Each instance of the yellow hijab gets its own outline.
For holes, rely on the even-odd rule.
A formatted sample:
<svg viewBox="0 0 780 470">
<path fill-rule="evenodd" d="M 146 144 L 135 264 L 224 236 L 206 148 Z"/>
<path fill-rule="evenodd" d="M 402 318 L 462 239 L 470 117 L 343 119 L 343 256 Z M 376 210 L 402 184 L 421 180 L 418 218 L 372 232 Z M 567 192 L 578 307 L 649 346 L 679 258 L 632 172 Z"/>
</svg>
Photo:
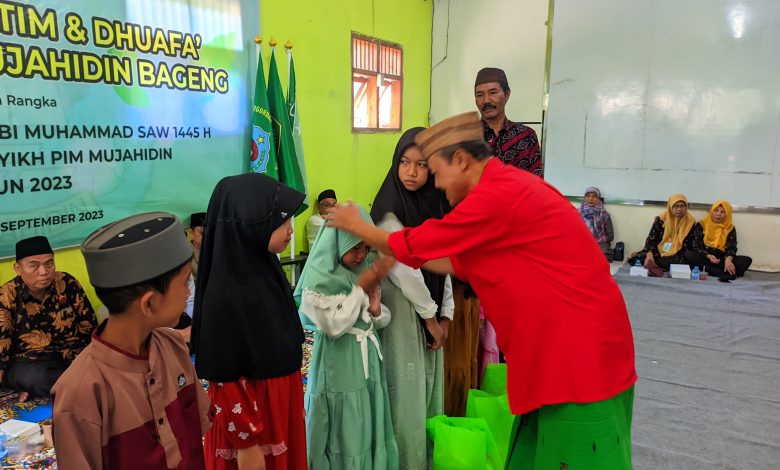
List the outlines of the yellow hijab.
<svg viewBox="0 0 780 470">
<path fill-rule="evenodd" d="M 724 251 L 726 247 L 727 235 L 733 230 L 734 226 L 732 219 L 732 206 L 727 200 L 717 200 L 712 205 L 708 212 L 707 216 L 700 221 L 704 231 L 704 241 L 705 245 L 711 247 Z M 715 209 L 721 205 L 726 213 L 725 220 L 721 223 L 715 223 L 712 219 L 712 215 Z"/>
<path fill-rule="evenodd" d="M 672 256 L 678 252 L 682 247 L 685 239 L 695 223 L 695 219 L 690 213 L 686 212 L 685 216 L 681 219 L 675 218 L 672 213 L 672 208 L 674 204 L 681 201 L 688 205 L 688 201 L 685 195 L 681 194 L 673 194 L 668 200 L 667 206 L 665 211 L 658 216 L 664 222 L 664 231 L 661 242 L 657 245 L 659 252 L 662 256 Z M 669 250 L 664 250 L 666 243 L 671 243 Z"/>
</svg>

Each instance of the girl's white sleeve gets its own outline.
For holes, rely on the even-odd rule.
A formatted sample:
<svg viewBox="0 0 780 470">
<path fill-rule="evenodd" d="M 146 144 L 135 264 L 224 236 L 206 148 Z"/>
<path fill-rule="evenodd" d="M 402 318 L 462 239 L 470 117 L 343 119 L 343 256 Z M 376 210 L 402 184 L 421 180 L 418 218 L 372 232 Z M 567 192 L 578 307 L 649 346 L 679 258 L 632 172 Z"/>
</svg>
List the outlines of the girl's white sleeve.
<svg viewBox="0 0 780 470">
<path fill-rule="evenodd" d="M 444 294 L 442 303 L 441 316 L 449 319 L 453 321 L 454 315 L 454 308 L 455 310 L 451 276 L 447 275 L 445 281 Z"/>
</svg>

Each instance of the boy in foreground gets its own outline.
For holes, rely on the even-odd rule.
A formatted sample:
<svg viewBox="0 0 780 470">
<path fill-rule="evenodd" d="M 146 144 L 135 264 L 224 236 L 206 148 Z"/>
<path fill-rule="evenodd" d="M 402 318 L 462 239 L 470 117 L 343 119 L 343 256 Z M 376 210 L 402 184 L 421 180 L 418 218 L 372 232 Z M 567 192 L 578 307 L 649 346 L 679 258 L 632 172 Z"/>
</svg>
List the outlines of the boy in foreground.
<svg viewBox="0 0 780 470">
<path fill-rule="evenodd" d="M 157 212 L 132 216 L 105 226 L 86 238 L 81 248 L 92 285 L 109 312 L 109 317 L 96 329 L 91 342 L 53 386 L 54 406 L 53 437 L 59 465 L 64 469 L 204 469 L 202 435 L 210 427 L 208 398 L 198 380 L 185 343 L 179 334 L 170 328 L 176 325 L 189 293 L 188 282 L 191 271 L 192 250 L 177 219 L 172 214 Z"/>
</svg>

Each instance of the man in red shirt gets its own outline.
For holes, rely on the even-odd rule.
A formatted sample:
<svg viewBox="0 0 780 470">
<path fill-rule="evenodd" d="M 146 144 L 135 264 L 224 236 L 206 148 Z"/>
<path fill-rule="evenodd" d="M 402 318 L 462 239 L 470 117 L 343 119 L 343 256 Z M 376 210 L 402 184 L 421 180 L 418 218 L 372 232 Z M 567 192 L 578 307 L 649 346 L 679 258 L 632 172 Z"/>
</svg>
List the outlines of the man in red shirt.
<svg viewBox="0 0 780 470">
<path fill-rule="evenodd" d="M 633 339 L 625 303 L 600 250 L 575 208 L 557 190 L 542 179 L 494 159 L 482 138 L 482 124 L 476 112 L 451 117 L 420 133 L 415 141 L 426 157 L 437 187 L 444 190 L 453 210 L 441 219 L 432 219 L 415 228 L 408 228 L 391 234 L 361 221 L 356 206 L 338 206 L 328 213 L 329 224 L 355 234 L 370 245 L 412 267 L 453 274 L 470 283 L 483 304 L 486 315 L 496 328 L 498 346 L 504 352 L 508 367 L 508 390 L 511 412 L 522 416 L 516 422 L 506 468 L 631 468 L 630 432 L 635 372 Z"/>
</svg>

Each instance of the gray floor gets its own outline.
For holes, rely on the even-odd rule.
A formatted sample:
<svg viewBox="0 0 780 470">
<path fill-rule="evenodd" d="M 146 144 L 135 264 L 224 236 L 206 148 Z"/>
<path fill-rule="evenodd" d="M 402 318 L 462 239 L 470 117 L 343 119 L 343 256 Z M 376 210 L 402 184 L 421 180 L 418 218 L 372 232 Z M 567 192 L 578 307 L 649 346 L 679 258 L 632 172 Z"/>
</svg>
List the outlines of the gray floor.
<svg viewBox="0 0 780 470">
<path fill-rule="evenodd" d="M 780 469 L 780 275 L 749 272 L 746 278 L 727 284 L 711 279 L 707 281 L 629 277 L 625 267 L 615 274 L 627 303 L 635 337 L 637 370 L 640 378 L 636 386 L 633 428 L 634 465 L 637 470 L 710 469 Z"/>
</svg>

